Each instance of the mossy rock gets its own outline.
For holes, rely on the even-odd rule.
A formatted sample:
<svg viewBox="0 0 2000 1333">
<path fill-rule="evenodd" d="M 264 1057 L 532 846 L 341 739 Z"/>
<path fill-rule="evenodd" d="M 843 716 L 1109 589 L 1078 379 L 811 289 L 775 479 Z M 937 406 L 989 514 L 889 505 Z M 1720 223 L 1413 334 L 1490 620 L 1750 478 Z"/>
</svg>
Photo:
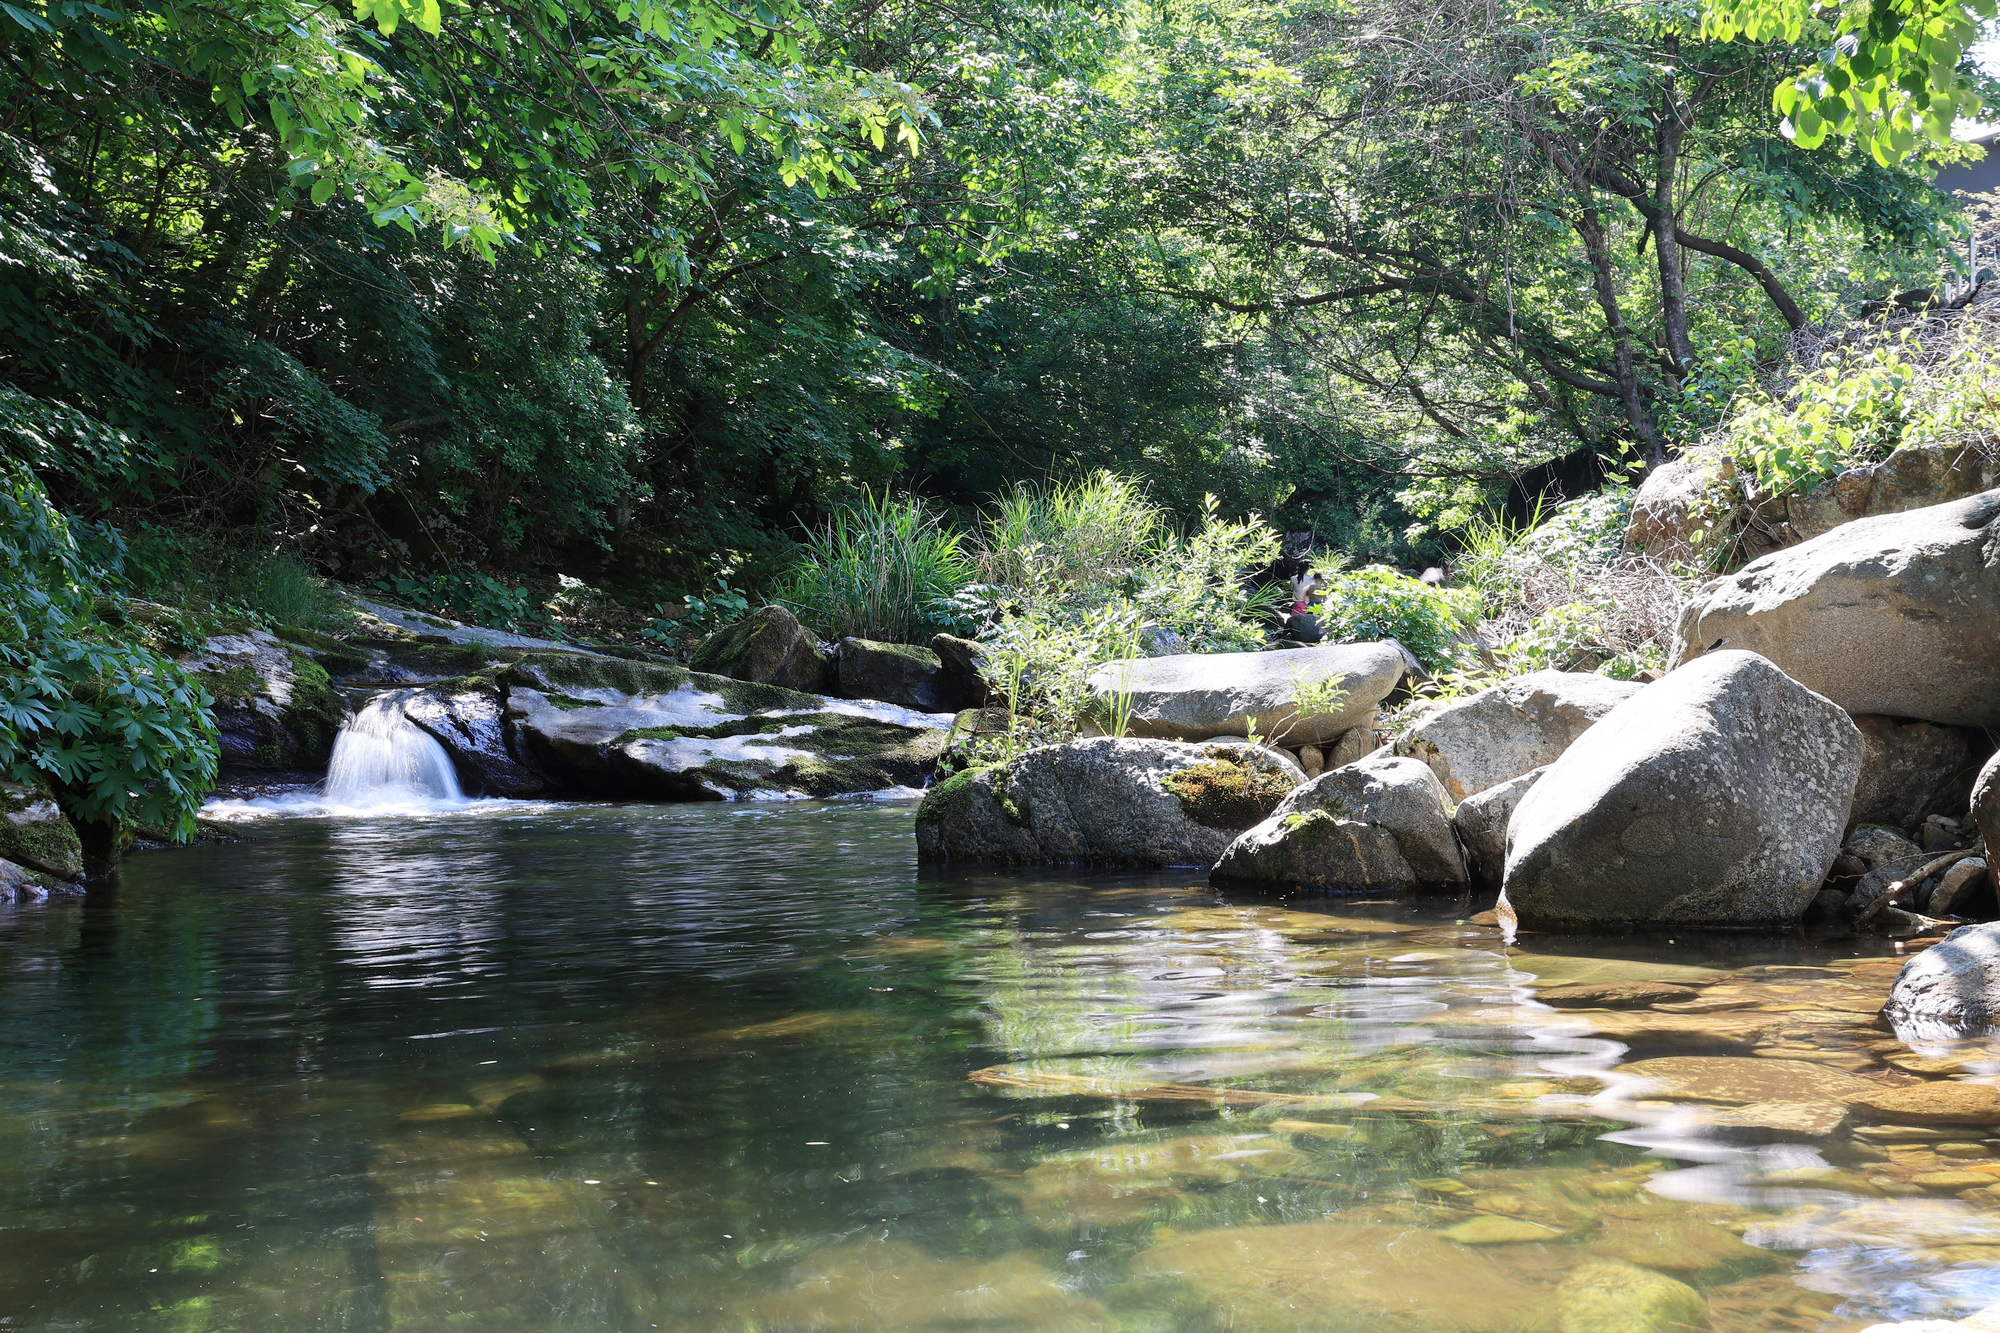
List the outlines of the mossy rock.
<svg viewBox="0 0 2000 1333">
<path fill-rule="evenodd" d="M 1161 784 L 1181 801 L 1190 818 L 1207 827 L 1240 830 L 1266 819 L 1296 784 L 1295 779 L 1228 757 L 1218 757 L 1184 768 L 1165 777 Z"/>
<path fill-rule="evenodd" d="M 818 690 L 825 680 L 827 662 L 812 634 L 785 607 L 767 606 L 705 638 L 690 659 L 690 666 L 695 672 L 802 690 Z"/>
<path fill-rule="evenodd" d="M 296 627 L 280 626 L 274 632 L 277 638 L 292 647 L 304 650 L 332 676 L 350 675 L 365 670 L 373 661 L 372 655 L 364 649 L 325 633 Z"/>
<path fill-rule="evenodd" d="M 50 787 L 39 776 L 29 781 L 0 780 L 0 858 L 35 871 L 65 879 L 74 879 L 84 872 L 82 846 L 76 830 L 62 812 Z"/>
</svg>

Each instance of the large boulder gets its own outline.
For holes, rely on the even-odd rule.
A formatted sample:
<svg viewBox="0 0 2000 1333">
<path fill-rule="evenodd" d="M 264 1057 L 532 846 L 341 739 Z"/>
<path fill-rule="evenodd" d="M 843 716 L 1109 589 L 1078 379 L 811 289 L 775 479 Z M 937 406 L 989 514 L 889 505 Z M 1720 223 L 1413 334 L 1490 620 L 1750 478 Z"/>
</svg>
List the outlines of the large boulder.
<svg viewBox="0 0 2000 1333">
<path fill-rule="evenodd" d="M 37 777 L 29 781 L 0 780 L 0 860 L 65 880 L 81 877 L 84 870 L 83 850 L 76 830 L 59 807 L 47 783 Z"/>
<path fill-rule="evenodd" d="M 216 701 L 212 713 L 217 728 L 220 759 L 226 769 L 284 769 L 324 767 L 346 712 L 345 703 L 331 687 L 329 673 L 310 654 L 263 629 L 252 628 L 240 633 L 213 636 L 180 664 L 193 673 Z"/>
<path fill-rule="evenodd" d="M 1969 799 L 1971 819 L 1990 854 L 2000 853 L 2000 754 L 1996 754 L 1987 761 L 1977 773 Z"/>
<path fill-rule="evenodd" d="M 1484 790 L 1462 801 L 1453 812 L 1452 825 L 1465 852 L 1474 883 L 1483 888 L 1498 889 L 1504 876 L 1508 827 L 1521 799 L 1547 769 L 1537 768 L 1529 772 Z"/>
<path fill-rule="evenodd" d="M 1717 450 L 1697 447 L 1685 451 L 1682 455 L 1650 470 L 1633 498 L 1624 539 L 1625 551 L 1662 560 L 1690 559 L 1696 551 L 1691 537 L 1698 523 L 1703 500 L 1718 478 L 1723 462 Z"/>
<path fill-rule="evenodd" d="M 1675 663 L 1691 662 L 1718 641 L 1763 655 L 1803 684 L 1854 714 L 1875 714 L 1976 727 L 2000 726 L 2000 553 L 2000 491 L 1990 491 L 1966 500 L 1852 522 L 1811 540 L 1755 560 L 1736 574 L 1706 584 L 1685 607 L 1678 630 Z"/>
<path fill-rule="evenodd" d="M 1805 493 L 1775 497 L 1759 504 L 1759 517 L 1780 539 L 1806 540 L 1865 517 L 1908 512 L 1974 496 L 2000 483 L 2000 464 L 1980 450 L 1932 446 L 1915 446 L 1896 450 L 1885 459 L 1848 468 Z"/>
<path fill-rule="evenodd" d="M 938 652 L 922 646 L 873 641 L 850 637 L 841 639 L 834 652 L 834 671 L 839 693 L 849 699 L 874 700 L 924 712 L 954 711 L 982 704 L 985 691 L 959 671 L 948 671 Z"/>
<path fill-rule="evenodd" d="M 1865 714 L 1853 718 L 1864 740 L 1863 758 L 1851 816 L 1853 822 L 1916 830 L 1931 815 L 1961 816 L 1967 808 L 1973 780 L 1987 748 L 1982 734 L 1974 730 Z"/>
<path fill-rule="evenodd" d="M 1524 796 L 1511 817 L 1501 914 L 1523 929 L 1563 931 L 1706 927 L 1781 927 L 1795 923 L 1818 890 L 1839 850 L 1860 766 L 1861 735 L 1845 713 L 1753 652 L 1728 650 L 1711 653 L 1661 679 L 1619 705 L 1576 741 Z"/>
<path fill-rule="evenodd" d="M 1261 652 L 1194 654 L 1120 660 L 1102 666 L 1089 677 L 1095 711 L 1101 722 L 1123 712 L 1126 735 L 1192 741 L 1249 733 L 1253 726 L 1260 735 L 1287 746 L 1321 745 L 1366 722 L 1375 707 L 1401 682 L 1407 668 L 1404 650 L 1392 641 Z M 1344 694 L 1334 708 L 1301 715 L 1295 704 L 1301 685 L 1314 685 L 1337 675 Z"/>
<path fill-rule="evenodd" d="M 690 668 L 697 672 L 804 691 L 818 691 L 823 687 L 827 664 L 815 638 L 786 607 L 766 605 L 743 620 L 707 635 L 689 660 Z"/>
<path fill-rule="evenodd" d="M 1847 469 L 1806 492 L 1761 498 L 1747 510 L 1737 510 L 1735 531 L 1710 537 L 1710 543 L 1734 537 L 1754 557 L 1812 538 L 1859 519 L 1920 509 L 1976 495 L 2000 483 L 2000 464 L 1977 448 L 1915 446 L 1896 450 L 1888 458 Z M 1633 500 L 1625 538 L 1626 551 L 1668 560 L 1693 558 L 1698 550 L 1691 537 L 1700 525 L 1713 519 L 1708 497 L 1734 480 L 1734 464 L 1713 447 L 1698 446 L 1650 472 Z"/>
<path fill-rule="evenodd" d="M 1992 1029 L 2000 1015 L 2000 921 L 1958 927 L 1947 935 L 1943 941 L 1909 959 L 1898 974 L 1882 1013 L 1900 1029 L 1913 1029 L 1913 1035 L 1935 1036 L 1983 1032 Z"/>
<path fill-rule="evenodd" d="M 840 700 L 664 666 L 549 652 L 532 655 L 503 668 L 416 692 L 402 705 L 405 715 L 442 743 L 467 782 L 492 794 L 572 793 L 645 800 L 693 800 L 780 796 L 830 796 L 916 786 L 926 781 L 944 747 L 953 718 L 876 702 Z"/>
<path fill-rule="evenodd" d="M 1334 892 L 1400 891 L 1465 885 L 1469 875 L 1446 809 L 1445 791 L 1433 771 L 1418 761 L 1379 751 L 1356 762 L 1325 773 L 1292 791 L 1268 817 L 1232 841 L 1217 861 L 1211 876 L 1214 881 L 1280 885 Z"/>
<path fill-rule="evenodd" d="M 1435 771 L 1455 803 L 1552 762 L 1601 717 L 1643 687 L 1637 682 L 1621 681 L 1593 673 L 1548 670 L 1522 675 L 1463 699 L 1435 707 L 1416 720 L 1397 743 L 1395 753 L 1422 760 Z"/>
<path fill-rule="evenodd" d="M 916 829 L 920 855 L 929 860 L 1013 863 L 1064 863 L 1141 866 L 1208 866 L 1241 830 L 1264 816 L 1299 780 L 1292 763 L 1258 747 L 1202 745 L 1158 740 L 1096 737 L 1033 749 L 1005 765 L 964 771 L 933 787 L 918 810 Z"/>
</svg>

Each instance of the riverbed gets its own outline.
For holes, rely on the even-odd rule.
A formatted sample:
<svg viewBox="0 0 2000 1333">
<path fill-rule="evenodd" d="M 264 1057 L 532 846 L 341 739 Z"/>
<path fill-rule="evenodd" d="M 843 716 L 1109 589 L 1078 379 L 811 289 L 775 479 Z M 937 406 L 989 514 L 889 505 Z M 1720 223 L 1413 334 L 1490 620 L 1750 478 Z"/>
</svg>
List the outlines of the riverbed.
<svg viewBox="0 0 2000 1333">
<path fill-rule="evenodd" d="M 1964 1314 L 2000 1299 L 2000 1205 L 1918 1184 L 1928 1166 L 2000 1175 L 2000 1143 L 1744 1143 L 1616 1072 L 1638 1060 L 1729 1053 L 1894 1082 L 1907 1051 L 1872 1024 L 1895 960 L 1882 944 L 1724 937 L 1504 943 L 1473 902 L 1266 898 L 1211 890 L 1197 873 L 939 873 L 916 865 L 908 802 L 616 807 L 491 803 L 386 818 L 269 815 L 244 821 L 255 840 L 146 854 L 88 898 L 0 908 L 0 1329 L 205 1332 L 211 1330 L 1348 1330 L 1477 1333 L 1549 1328 L 1602 1273 L 1660 1272 L 1701 1293 L 1715 1329 L 1847 1332 L 1883 1318 Z M 1541 1005 L 1538 988 L 1596 982 L 1679 985 L 1708 999 L 1641 1020 Z M 1980 1078 L 1989 1052 L 1978 1043 L 1949 1052 Z"/>
</svg>

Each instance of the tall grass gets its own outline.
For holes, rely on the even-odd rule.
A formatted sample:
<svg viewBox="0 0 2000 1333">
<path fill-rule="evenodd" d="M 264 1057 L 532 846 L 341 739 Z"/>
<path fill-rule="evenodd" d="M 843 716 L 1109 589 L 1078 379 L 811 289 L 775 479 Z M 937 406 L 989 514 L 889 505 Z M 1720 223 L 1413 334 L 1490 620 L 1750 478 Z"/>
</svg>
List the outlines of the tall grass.
<svg viewBox="0 0 2000 1333">
<path fill-rule="evenodd" d="M 807 543 L 798 561 L 777 586 L 775 600 L 794 612 L 804 624 L 825 638 L 855 637 L 917 644 L 959 623 L 950 601 L 974 579 L 977 567 L 960 534 L 949 529 L 922 499 L 895 499 L 884 492 L 838 512 Z"/>
<path fill-rule="evenodd" d="M 1100 601 L 1108 590 L 1124 584 L 1155 543 L 1164 526 L 1164 515 L 1131 478 L 1104 471 L 1084 480 L 1039 487 L 1020 484 L 997 500 L 983 522 L 978 559 L 981 580 L 986 584 L 1024 591 L 1041 599 Z"/>
</svg>

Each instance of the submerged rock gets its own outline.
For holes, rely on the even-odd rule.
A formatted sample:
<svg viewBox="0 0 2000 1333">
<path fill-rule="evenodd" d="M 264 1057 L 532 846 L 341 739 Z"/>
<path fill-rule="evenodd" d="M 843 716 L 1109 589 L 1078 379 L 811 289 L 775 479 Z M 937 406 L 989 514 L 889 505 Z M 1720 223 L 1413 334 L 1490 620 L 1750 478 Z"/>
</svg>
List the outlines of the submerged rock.
<svg viewBox="0 0 2000 1333">
<path fill-rule="evenodd" d="M 1955 928 L 1939 943 L 1911 958 L 1898 974 L 1882 1012 L 1894 1024 L 1938 1031 L 1965 1032 L 1990 1029 L 2000 1015 L 2000 921 Z"/>
<path fill-rule="evenodd" d="M 1652 1098 L 1742 1106 L 1763 1103 L 1840 1103 L 1843 1099 L 1880 1090 L 1882 1085 L 1815 1062 L 1738 1056 L 1675 1056 L 1626 1063 L 1616 1073 L 1645 1080 L 1651 1087 L 1641 1095 Z"/>
<path fill-rule="evenodd" d="M 1556 1291 L 1560 1333 L 1704 1333 L 1710 1327 L 1706 1302 L 1692 1287 L 1651 1270 L 1627 1264 L 1592 1263 L 1571 1271 Z"/>
<path fill-rule="evenodd" d="M 1335 769 L 1293 790 L 1267 818 L 1231 842 L 1211 872 L 1215 882 L 1266 883 L 1342 892 L 1457 886 L 1467 882 L 1467 869 L 1445 810 L 1444 789 L 1434 773 L 1420 762 L 1379 752 L 1350 765 Z"/>
<path fill-rule="evenodd" d="M 1218 1229 L 1173 1236 L 1141 1252 L 1133 1263 L 1138 1274 L 1179 1284 L 1241 1333 L 1293 1333 L 1303 1327 L 1321 1327 L 1321 1316 L 1335 1311 L 1346 1326 L 1386 1333 L 1520 1333 L 1554 1328 L 1551 1294 L 1477 1249 L 1459 1245 L 1436 1233 L 1373 1222 L 1337 1218 L 1316 1222 Z"/>
<path fill-rule="evenodd" d="M 1529 930 L 1581 931 L 1653 927 L 1778 927 L 1796 923 L 1820 887 L 1839 849 L 1860 764 L 1861 736 L 1847 715 L 1754 653 L 1730 650 L 1710 654 L 1643 689 L 1610 712 L 1554 762 L 1521 801 L 1511 820 L 1501 914 Z"/>
<path fill-rule="evenodd" d="M 262 770 L 323 767 L 347 709 L 331 686 L 328 671 L 310 656 L 263 629 L 252 628 L 240 633 L 213 636 L 180 664 L 193 673 L 216 701 L 212 712 L 217 728 L 220 757 L 224 768 Z"/>
<path fill-rule="evenodd" d="M 1256 748 L 1100 737 L 1032 749 L 1005 765 L 964 771 L 941 783 L 928 794 L 918 812 L 916 830 L 920 855 L 931 860 L 1160 866 L 1210 864 L 1235 835 L 1298 783 L 1297 770 L 1290 760 Z"/>
<path fill-rule="evenodd" d="M 1466 698 L 1434 708 L 1418 719 L 1397 743 L 1396 753 L 1423 760 L 1435 771 L 1455 803 L 1553 762 L 1600 718 L 1643 686 L 1592 673 L 1550 670 L 1525 674 Z"/>
<path fill-rule="evenodd" d="M 930 1257 L 914 1247 L 894 1241 L 867 1241 L 828 1249 L 806 1260 L 796 1272 L 791 1290 L 758 1301 L 748 1310 L 758 1329 L 800 1331 L 922 1329 L 985 1330 L 1047 1330 L 1051 1333 L 1094 1333 L 1114 1327 L 1109 1312 L 1099 1303 L 1071 1292 L 1033 1256 L 1021 1252 L 990 1260 Z"/>
<path fill-rule="evenodd" d="M 1361 724 L 1402 679 L 1407 668 L 1403 650 L 1392 641 L 1292 649 L 1288 651 L 1180 655 L 1112 661 L 1091 674 L 1090 685 L 1100 719 L 1120 710 L 1127 712 L 1125 730 L 1129 736 L 1194 741 L 1257 732 L 1289 747 L 1330 743 Z M 1345 694 L 1334 709 L 1301 717 L 1294 703 L 1301 685 L 1313 685 L 1336 675 Z"/>
<path fill-rule="evenodd" d="M 1709 583 L 1690 601 L 1678 629 L 1675 663 L 1691 662 L 1717 640 L 1766 656 L 1798 681 L 1852 713 L 1880 714 L 1964 726 L 2000 726 L 2000 677 L 1993 670 L 2000 648 L 2000 490 L 1904 513 L 1860 519 L 1804 543 L 1753 561 L 1735 574 Z"/>
<path fill-rule="evenodd" d="M 875 702 L 841 700 L 661 666 L 563 654 L 536 654 L 504 668 L 417 692 L 404 702 L 405 715 L 442 743 L 461 772 L 490 794 L 519 795 L 553 792 L 670 801 L 772 796 L 830 796 L 921 785 L 943 749 L 952 719 Z"/>
<path fill-rule="evenodd" d="M 1983 1126 L 2000 1124 L 2000 1087 L 1944 1080 L 1885 1089 L 1877 1084 L 1868 1091 L 1848 1097 L 1847 1102 L 1868 1118 L 1903 1125 L 1928 1126 Z"/>
<path fill-rule="evenodd" d="M 1533 993 L 1536 1001 L 1558 1008 L 1636 1009 L 1692 1000 L 1699 996 L 1699 990 L 1667 983 L 1629 983 L 1572 984 L 1545 988 Z"/>
<path fill-rule="evenodd" d="M 811 692 L 823 689 L 827 663 L 815 638 L 787 608 L 767 605 L 738 622 L 706 636 L 688 662 L 692 671 Z"/>
<path fill-rule="evenodd" d="M 64 880 L 79 878 L 84 870 L 82 846 L 76 829 L 60 809 L 47 783 L 38 777 L 31 782 L 0 780 L 0 860 Z"/>
</svg>

